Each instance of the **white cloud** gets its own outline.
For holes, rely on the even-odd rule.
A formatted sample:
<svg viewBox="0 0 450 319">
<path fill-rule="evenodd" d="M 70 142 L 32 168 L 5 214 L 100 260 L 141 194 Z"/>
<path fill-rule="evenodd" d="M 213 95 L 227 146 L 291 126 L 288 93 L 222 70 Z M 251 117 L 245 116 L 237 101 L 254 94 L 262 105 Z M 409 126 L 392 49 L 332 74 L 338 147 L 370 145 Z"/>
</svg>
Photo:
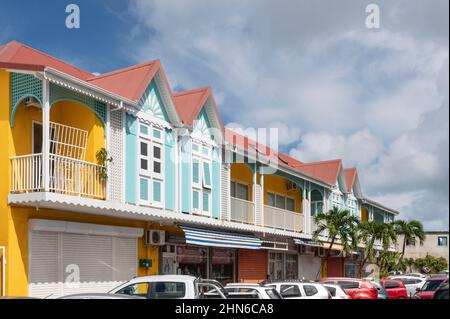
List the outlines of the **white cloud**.
<svg viewBox="0 0 450 319">
<path fill-rule="evenodd" d="M 280 144 L 287 146 L 296 145 L 290 152 L 301 160 L 320 160 L 340 157 L 348 165 L 358 165 L 365 193 L 373 196 L 398 195 L 420 191 L 423 196 L 434 194 L 448 183 L 448 156 L 441 150 L 448 150 L 448 137 L 448 120 L 442 120 L 448 112 L 448 103 L 441 104 L 448 92 L 448 82 L 443 65 L 448 69 L 448 0 L 436 0 L 432 2 L 412 1 L 378 1 L 382 13 L 380 30 L 368 30 L 364 26 L 366 4 L 357 0 L 329 1 L 240 1 L 216 2 L 204 0 L 166 1 L 133 0 L 132 4 L 140 31 L 130 37 L 132 59 L 141 61 L 160 56 L 173 86 L 188 88 L 211 85 L 219 97 L 220 111 L 225 122 L 234 122 L 246 127 L 278 127 L 281 137 Z M 440 212 L 448 212 L 448 194 L 436 199 Z"/>
</svg>

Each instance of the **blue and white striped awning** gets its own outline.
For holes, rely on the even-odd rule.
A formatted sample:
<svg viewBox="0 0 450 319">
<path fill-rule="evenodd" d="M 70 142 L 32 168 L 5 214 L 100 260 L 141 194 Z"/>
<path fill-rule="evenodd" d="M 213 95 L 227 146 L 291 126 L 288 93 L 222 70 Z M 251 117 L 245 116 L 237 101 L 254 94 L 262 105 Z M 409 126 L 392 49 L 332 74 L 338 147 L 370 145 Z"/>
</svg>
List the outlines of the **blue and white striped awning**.
<svg viewBox="0 0 450 319">
<path fill-rule="evenodd" d="M 260 249 L 262 241 L 258 238 L 254 236 L 223 232 L 203 229 L 204 228 L 197 228 L 195 227 L 183 225 L 179 227 L 184 231 L 186 243 L 189 244 L 218 247 L 233 248 L 256 249 Z"/>
</svg>

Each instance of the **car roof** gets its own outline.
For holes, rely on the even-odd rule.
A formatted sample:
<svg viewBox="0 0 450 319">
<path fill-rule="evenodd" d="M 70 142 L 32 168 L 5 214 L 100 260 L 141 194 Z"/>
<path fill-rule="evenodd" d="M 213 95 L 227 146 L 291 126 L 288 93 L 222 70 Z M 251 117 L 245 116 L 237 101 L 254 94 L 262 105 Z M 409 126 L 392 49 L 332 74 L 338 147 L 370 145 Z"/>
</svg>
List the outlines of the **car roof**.
<svg viewBox="0 0 450 319">
<path fill-rule="evenodd" d="M 284 284 L 314 284 L 321 285 L 321 283 L 313 281 L 299 280 L 288 280 L 284 281 L 279 281 L 267 282 L 264 284 L 265 286 L 269 285 Z"/>
<path fill-rule="evenodd" d="M 156 275 L 152 276 L 144 276 L 136 277 L 130 280 L 129 282 L 148 282 L 167 281 L 176 281 L 174 282 L 183 281 L 194 281 L 198 278 L 197 277 L 188 275 Z"/>
<path fill-rule="evenodd" d="M 365 279 L 358 278 L 340 277 L 325 277 L 320 280 L 325 282 L 328 281 L 368 281 Z"/>
<path fill-rule="evenodd" d="M 229 283 L 224 287 L 236 287 L 236 286 L 240 287 L 244 286 L 248 287 L 252 286 L 250 287 L 260 287 L 261 285 L 257 283 Z"/>
<path fill-rule="evenodd" d="M 388 276 L 387 279 L 396 279 L 401 278 L 412 279 L 425 280 L 427 279 L 416 276 L 402 275 L 391 275 L 393 276 Z"/>
</svg>

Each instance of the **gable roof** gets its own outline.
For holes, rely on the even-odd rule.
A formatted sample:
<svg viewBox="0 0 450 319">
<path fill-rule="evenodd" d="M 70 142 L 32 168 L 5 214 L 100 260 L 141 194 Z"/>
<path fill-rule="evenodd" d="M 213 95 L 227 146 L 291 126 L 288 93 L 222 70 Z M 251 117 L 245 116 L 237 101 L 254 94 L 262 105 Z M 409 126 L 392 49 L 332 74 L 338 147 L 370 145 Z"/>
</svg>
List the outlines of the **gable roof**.
<svg viewBox="0 0 450 319">
<path fill-rule="evenodd" d="M 208 99 L 211 99 L 212 105 L 217 118 L 218 124 L 222 130 L 224 130 L 222 122 L 219 114 L 218 109 L 213 96 L 211 86 L 189 90 L 173 94 L 174 103 L 182 123 L 193 127 L 194 122 L 197 118 Z"/>
<path fill-rule="evenodd" d="M 91 77 L 87 79 L 88 82 L 124 97 L 125 97 L 135 102 L 139 101 L 147 87 L 149 83 L 156 74 L 156 73 L 161 67 L 160 60 L 154 60 L 135 65 L 99 75 Z"/>
<path fill-rule="evenodd" d="M 40 71 L 44 70 L 45 67 L 50 67 L 64 73 L 85 81 L 86 80 L 94 75 L 86 71 L 71 65 L 63 61 L 16 41 L 12 41 L 0 47 L 0 67 L 11 68 L 22 68 L 27 70 Z"/>
<path fill-rule="evenodd" d="M 323 161 L 318 162 L 306 163 L 296 166 L 296 169 L 307 174 L 314 176 L 330 184 L 335 185 L 338 180 L 339 174 L 343 166 L 341 159 L 337 159 L 333 160 Z"/>
<path fill-rule="evenodd" d="M 356 168 L 345 168 L 344 171 L 346 181 L 347 189 L 348 187 L 348 192 L 352 192 L 353 190 L 353 186 L 356 179 L 357 173 L 357 172 Z"/>
</svg>

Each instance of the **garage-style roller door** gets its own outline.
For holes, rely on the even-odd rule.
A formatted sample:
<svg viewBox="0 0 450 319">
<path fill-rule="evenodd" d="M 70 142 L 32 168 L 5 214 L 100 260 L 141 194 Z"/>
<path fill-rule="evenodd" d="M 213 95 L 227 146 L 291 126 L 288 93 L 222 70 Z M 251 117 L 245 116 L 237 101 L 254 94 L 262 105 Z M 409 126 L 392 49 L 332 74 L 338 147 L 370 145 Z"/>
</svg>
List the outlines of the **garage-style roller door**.
<svg viewBox="0 0 450 319">
<path fill-rule="evenodd" d="M 29 295 L 35 297 L 44 297 L 48 296 L 52 298 L 69 294 L 89 292 L 106 292 L 123 282 L 137 275 L 137 238 L 142 236 L 142 229 L 98 225 L 74 223 L 56 221 L 34 220 L 30 222 L 29 244 Z"/>
</svg>

